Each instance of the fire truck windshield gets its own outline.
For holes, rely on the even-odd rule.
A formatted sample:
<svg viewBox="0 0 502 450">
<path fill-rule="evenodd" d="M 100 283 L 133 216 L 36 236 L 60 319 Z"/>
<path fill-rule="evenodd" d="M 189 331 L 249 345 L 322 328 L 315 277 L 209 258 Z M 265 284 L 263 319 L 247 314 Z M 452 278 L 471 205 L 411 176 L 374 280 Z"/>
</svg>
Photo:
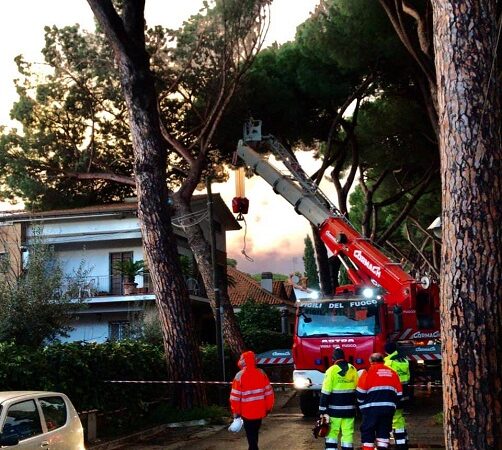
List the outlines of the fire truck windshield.
<svg viewBox="0 0 502 450">
<path fill-rule="evenodd" d="M 359 299 L 339 301 L 335 300 L 306 303 L 299 307 L 297 336 L 302 337 L 356 336 L 371 336 L 378 334 L 378 304 L 377 300 Z"/>
</svg>

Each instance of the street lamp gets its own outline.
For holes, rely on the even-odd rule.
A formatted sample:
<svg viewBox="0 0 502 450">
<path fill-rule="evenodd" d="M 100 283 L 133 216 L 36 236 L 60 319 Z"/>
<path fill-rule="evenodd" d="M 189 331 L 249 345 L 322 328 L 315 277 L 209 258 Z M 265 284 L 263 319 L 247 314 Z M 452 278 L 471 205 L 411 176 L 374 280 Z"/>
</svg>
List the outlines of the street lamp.
<svg viewBox="0 0 502 450">
<path fill-rule="evenodd" d="M 441 231 L 441 217 L 437 217 L 431 224 L 427 229 L 432 231 L 437 238 L 440 239 L 441 239 L 442 234 Z"/>
</svg>

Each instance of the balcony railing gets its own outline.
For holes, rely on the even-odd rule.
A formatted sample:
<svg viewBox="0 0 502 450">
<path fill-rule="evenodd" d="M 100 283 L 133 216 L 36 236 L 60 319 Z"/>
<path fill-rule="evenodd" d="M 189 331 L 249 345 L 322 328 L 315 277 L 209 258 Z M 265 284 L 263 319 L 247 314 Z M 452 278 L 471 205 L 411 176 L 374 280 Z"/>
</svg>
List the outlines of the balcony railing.
<svg viewBox="0 0 502 450">
<path fill-rule="evenodd" d="M 110 275 L 95 275 L 85 277 L 79 285 L 79 298 L 89 298 L 105 296 L 118 296 L 125 295 L 122 289 L 118 290 L 116 279 L 114 284 Z M 137 285 L 131 294 L 138 295 L 153 294 L 153 287 L 149 276 L 137 276 L 135 280 Z M 185 277 L 188 290 L 190 295 L 201 297 L 207 297 L 203 283 L 197 279 L 192 277 Z"/>
</svg>

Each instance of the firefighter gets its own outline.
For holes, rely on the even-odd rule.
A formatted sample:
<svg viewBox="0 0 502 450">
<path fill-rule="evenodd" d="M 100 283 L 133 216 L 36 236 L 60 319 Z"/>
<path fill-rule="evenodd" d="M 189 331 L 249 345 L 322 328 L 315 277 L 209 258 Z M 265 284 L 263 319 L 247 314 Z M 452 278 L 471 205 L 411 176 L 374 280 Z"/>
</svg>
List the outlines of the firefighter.
<svg viewBox="0 0 502 450">
<path fill-rule="evenodd" d="M 325 449 L 338 449 L 338 438 L 340 434 L 341 450 L 348 450 L 353 448 L 354 425 L 356 410 L 356 399 L 355 395 L 358 377 L 357 371 L 354 366 L 348 363 L 345 359 L 344 351 L 340 348 L 336 348 L 333 352 L 333 364 L 326 372 L 322 386 L 320 401 L 319 412 L 322 419 L 329 422 L 330 426 L 329 432 L 325 438 Z"/>
<path fill-rule="evenodd" d="M 400 354 L 395 343 L 390 342 L 385 345 L 385 351 L 387 355 L 384 359 L 384 364 L 393 369 L 398 375 L 402 385 L 403 393 L 401 401 L 394 414 L 392 425 L 393 434 L 396 446 L 396 450 L 408 450 L 408 439 L 405 419 L 403 413 L 403 408 L 409 399 L 410 365 L 406 357 Z"/>
<path fill-rule="evenodd" d="M 361 438 L 363 446 L 363 450 L 373 449 L 376 440 L 377 449 L 386 449 L 389 447 L 393 416 L 402 395 L 402 388 L 401 383 L 397 374 L 394 370 L 384 365 L 384 358 L 382 354 L 378 353 L 373 353 L 370 357 L 370 366 L 368 370 L 363 372 L 359 378 L 356 393 L 357 398 L 362 416 L 361 430 Z"/>
<path fill-rule="evenodd" d="M 241 370 L 236 374 L 233 380 L 230 396 L 230 406 L 234 418 L 242 417 L 248 443 L 249 450 L 259 450 L 258 444 L 259 430 L 261 426 L 262 419 L 268 415 L 272 409 L 274 404 L 274 393 L 267 375 L 260 369 L 256 368 L 255 353 L 251 351 L 247 351 L 242 354 L 237 364 Z"/>
</svg>

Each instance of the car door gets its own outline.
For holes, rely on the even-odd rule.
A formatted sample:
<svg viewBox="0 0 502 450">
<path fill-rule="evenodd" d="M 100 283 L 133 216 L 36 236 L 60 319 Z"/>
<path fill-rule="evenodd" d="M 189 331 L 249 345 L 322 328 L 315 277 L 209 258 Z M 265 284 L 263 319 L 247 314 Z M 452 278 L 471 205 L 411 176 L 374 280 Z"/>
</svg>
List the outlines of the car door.
<svg viewBox="0 0 502 450">
<path fill-rule="evenodd" d="M 76 450 L 78 447 L 75 442 L 78 437 L 75 430 L 72 429 L 72 418 L 69 413 L 67 404 L 62 396 L 54 394 L 37 398 L 42 412 L 43 419 L 45 423 L 47 431 L 45 435 L 45 440 L 49 445 L 49 450 Z"/>
<path fill-rule="evenodd" d="M 48 443 L 44 438 L 41 420 L 38 408 L 34 399 L 26 399 L 10 404 L 7 408 L 6 416 L 2 425 L 2 432 L 3 436 L 16 435 L 19 440 L 19 444 L 13 448 L 24 450 L 39 450 L 48 448 Z"/>
</svg>

